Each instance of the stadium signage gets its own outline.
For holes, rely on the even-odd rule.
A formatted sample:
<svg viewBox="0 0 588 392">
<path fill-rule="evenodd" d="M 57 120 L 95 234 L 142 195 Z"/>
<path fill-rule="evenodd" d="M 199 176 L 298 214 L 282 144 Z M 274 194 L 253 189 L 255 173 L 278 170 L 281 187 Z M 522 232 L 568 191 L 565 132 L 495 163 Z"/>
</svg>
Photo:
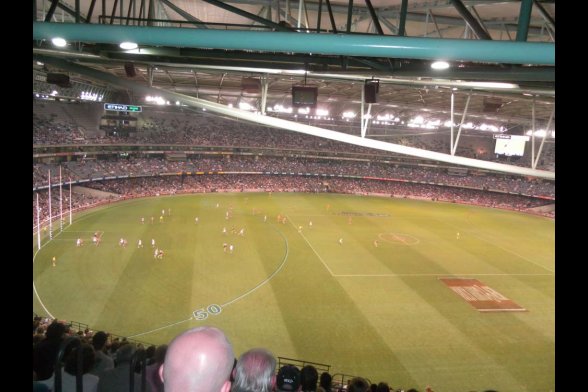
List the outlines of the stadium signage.
<svg viewBox="0 0 588 392">
<path fill-rule="evenodd" d="M 104 109 L 110 111 L 116 111 L 137 112 L 142 112 L 142 108 L 141 106 L 131 105 L 117 104 L 109 103 L 105 103 L 104 105 Z"/>
</svg>

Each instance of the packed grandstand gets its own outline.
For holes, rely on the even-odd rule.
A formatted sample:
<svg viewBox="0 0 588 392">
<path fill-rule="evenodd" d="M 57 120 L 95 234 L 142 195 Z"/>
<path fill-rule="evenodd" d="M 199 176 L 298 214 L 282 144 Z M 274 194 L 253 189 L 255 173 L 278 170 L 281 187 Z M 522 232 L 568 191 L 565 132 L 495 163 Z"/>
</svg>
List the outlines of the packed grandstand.
<svg viewBox="0 0 588 392">
<path fill-rule="evenodd" d="M 51 184 L 60 184 L 60 167 L 62 182 L 107 192 L 79 192 L 75 187 L 71 201 L 74 208 L 86 208 L 98 203 L 125 198 L 161 194 L 231 191 L 331 192 L 421 198 L 519 210 L 554 216 L 555 181 L 544 180 L 451 166 L 391 154 L 387 155 L 365 148 L 252 124 L 247 124 L 201 112 L 193 112 L 175 108 L 147 107 L 139 119 L 137 129 L 124 136 L 97 130 L 102 105 L 94 103 L 66 103 L 34 100 L 33 129 L 33 210 L 36 208 L 36 193 L 40 196 L 42 220 L 48 217 L 46 193 L 51 172 Z M 456 155 L 503 162 L 504 158 L 493 154 L 493 139 L 487 135 L 464 135 Z M 449 150 L 447 134 L 402 134 L 385 139 L 390 142 L 441 152 Z M 546 143 L 538 169 L 555 170 L 555 143 Z M 529 165 L 529 153 L 510 164 Z M 53 215 L 58 213 L 57 193 L 53 193 Z"/>
</svg>

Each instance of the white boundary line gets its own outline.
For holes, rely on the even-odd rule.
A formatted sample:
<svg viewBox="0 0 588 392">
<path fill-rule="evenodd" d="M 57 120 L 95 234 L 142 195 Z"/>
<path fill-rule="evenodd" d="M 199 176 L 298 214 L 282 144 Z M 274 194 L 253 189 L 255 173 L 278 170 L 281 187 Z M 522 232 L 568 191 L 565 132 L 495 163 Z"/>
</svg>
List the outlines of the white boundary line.
<svg viewBox="0 0 588 392">
<path fill-rule="evenodd" d="M 37 299 L 47 314 L 53 319 L 55 319 L 55 318 L 48 310 L 45 306 L 40 297 L 38 293 L 33 279 L 33 289 L 37 298 Z M 33 264 L 34 264 L 36 256 L 40 250 L 40 249 L 38 249 L 33 257 Z M 46 244 L 50 242 L 49 241 L 48 242 L 41 246 L 41 250 Z M 59 235 L 60 233 L 56 234 Z"/>
<path fill-rule="evenodd" d="M 302 232 L 299 232 L 300 235 L 305 241 L 318 258 L 328 271 L 329 272 L 331 276 L 336 276 L 322 258 L 303 234 Z M 294 229 L 298 231 L 297 227 L 295 226 L 293 222 L 287 214 L 286 216 L 287 218 L 290 223 L 294 228 Z"/>
<path fill-rule="evenodd" d="M 281 270 L 285 264 L 287 260 L 289 253 L 289 247 L 287 239 L 280 230 L 274 227 L 275 230 L 281 235 L 285 242 L 286 246 L 286 251 L 282 261 L 280 265 L 271 275 L 251 289 L 239 296 L 219 306 L 223 309 L 228 306 L 242 299 L 248 295 L 251 294 L 274 278 Z M 133 335 L 127 338 L 134 338 L 140 336 L 146 335 L 181 323 L 192 320 L 195 317 L 190 317 L 190 318 L 163 326 L 152 330 Z"/>
<path fill-rule="evenodd" d="M 539 274 L 513 273 L 515 274 L 503 273 L 465 273 L 461 274 L 457 273 L 453 274 L 433 273 L 421 273 L 419 274 L 337 274 L 332 276 L 337 277 L 415 277 L 436 276 L 451 277 L 449 278 L 468 276 L 534 276 L 554 276 L 554 274 Z"/>
<path fill-rule="evenodd" d="M 145 332 L 129 336 L 127 337 L 129 338 L 133 338 L 141 336 L 167 328 L 175 325 L 183 323 L 191 320 L 194 317 L 190 317 L 190 318 L 166 325 L 162 327 L 161 327 Z"/>
<path fill-rule="evenodd" d="M 58 236 L 68 230 L 66 229 L 74 224 L 69 225 L 62 230 L 57 233 L 53 238 L 51 238 L 41 246 L 41 249 L 37 249 L 33 257 L 33 267 L 35 262 L 36 257 L 40 250 L 48 244 Z M 33 278 L 33 289 L 38 301 L 49 316 L 54 319 L 56 318 L 51 314 L 45 306 L 40 297 L 36 288 L 35 282 Z M 89 217 L 98 212 L 98 209 L 97 211 L 91 211 L 87 214 L 83 216 L 75 221 L 77 223 Z M 112 205 L 105 208 L 117 208 L 122 206 Z M 103 211 L 104 209 L 100 209 L 99 211 Z"/>
<path fill-rule="evenodd" d="M 234 303 L 248 295 L 252 293 L 270 281 L 277 273 L 281 271 L 281 270 L 285 264 L 289 254 L 289 247 L 287 239 L 282 232 L 274 227 L 275 230 L 281 235 L 285 242 L 286 248 L 286 252 L 282 261 L 280 265 L 271 275 L 254 287 L 245 293 L 234 299 L 220 306 L 224 308 L 229 305 Z"/>
</svg>

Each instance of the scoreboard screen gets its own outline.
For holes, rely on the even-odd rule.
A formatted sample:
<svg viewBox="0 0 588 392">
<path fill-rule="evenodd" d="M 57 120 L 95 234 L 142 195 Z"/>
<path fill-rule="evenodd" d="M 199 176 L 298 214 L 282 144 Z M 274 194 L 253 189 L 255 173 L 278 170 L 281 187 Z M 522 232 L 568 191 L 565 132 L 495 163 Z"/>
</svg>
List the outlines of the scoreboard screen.
<svg viewBox="0 0 588 392">
<path fill-rule="evenodd" d="M 495 149 L 495 154 L 499 155 L 508 156 L 524 156 L 525 144 L 529 139 L 529 136 L 511 135 L 494 135 L 496 140 Z"/>
</svg>

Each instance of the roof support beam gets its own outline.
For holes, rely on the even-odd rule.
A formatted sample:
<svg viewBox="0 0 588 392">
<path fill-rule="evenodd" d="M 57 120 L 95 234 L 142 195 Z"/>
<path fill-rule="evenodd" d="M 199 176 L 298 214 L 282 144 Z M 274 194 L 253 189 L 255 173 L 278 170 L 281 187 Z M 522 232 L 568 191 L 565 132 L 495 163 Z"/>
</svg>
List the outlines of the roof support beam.
<svg viewBox="0 0 588 392">
<path fill-rule="evenodd" d="M 129 25 L 131 18 L 131 13 L 134 5 L 134 1 L 136 0 L 130 0 L 129 3 L 127 12 L 126 23 L 124 24 Z M 122 7 L 122 2 L 121 5 Z"/>
<path fill-rule="evenodd" d="M 149 4 L 147 14 L 148 21 L 147 24 L 149 26 L 153 26 L 153 19 L 155 19 L 155 5 L 154 0 L 149 0 Z"/>
<path fill-rule="evenodd" d="M 537 0 L 533 0 L 533 3 L 540 13 L 544 18 L 553 30 L 555 31 L 555 20 L 547 11 Z"/>
<path fill-rule="evenodd" d="M 346 32 L 349 33 L 351 32 L 351 24 L 353 12 L 353 0 L 348 0 L 349 2 L 347 12 Z M 302 1 L 304 0 L 300 0 L 298 1 Z"/>
<path fill-rule="evenodd" d="M 226 10 L 239 15 L 258 22 L 262 24 L 273 28 L 278 31 L 292 31 L 292 29 L 281 25 L 238 8 L 222 2 L 218 0 L 201 0 L 205 2 Z"/>
<path fill-rule="evenodd" d="M 45 22 L 50 22 L 52 18 L 56 8 L 59 1 L 60 0 L 52 0 L 50 7 L 45 17 Z"/>
<path fill-rule="evenodd" d="M 468 95 L 464 110 L 463 109 L 462 117 L 461 121 L 459 125 L 457 134 L 454 143 L 453 132 L 453 120 L 452 118 L 451 135 L 451 155 L 454 156 L 456 152 L 458 145 L 462 129 L 463 123 L 464 125 L 471 97 L 471 91 Z M 453 98 L 453 91 L 452 94 L 452 115 L 453 113 L 453 109 L 454 105 Z"/>
<path fill-rule="evenodd" d="M 334 16 L 331 5 L 330 0 L 325 0 L 327 7 L 330 20 L 333 32 L 333 33 L 337 34 L 338 31 L 337 30 L 335 21 Z"/>
<path fill-rule="evenodd" d="M 443 38 L 442 33 L 439 27 L 435 17 L 433 13 L 429 9 L 429 14 L 437 32 L 439 36 L 439 38 Z"/>
<path fill-rule="evenodd" d="M 201 23 L 203 22 L 199 19 L 193 16 L 189 13 L 183 10 L 172 3 L 168 0 L 159 0 L 162 4 L 166 5 L 184 18 L 188 21 L 189 21 Z M 208 28 L 204 25 L 194 25 L 196 26 L 194 27 L 207 29 Z"/>
<path fill-rule="evenodd" d="M 448 61 L 471 61 L 518 64 L 547 65 L 555 66 L 555 43 L 525 42 L 485 41 L 366 35 L 339 35 L 307 33 L 302 40 L 299 33 L 283 32 L 212 30 L 203 30 L 167 27 L 146 27 L 110 25 L 33 22 L 33 39 L 40 40 L 60 36 L 70 41 L 118 44 L 122 41 L 127 40 L 143 45 L 200 48 L 207 48 L 324 54 L 348 56 L 398 58 L 434 60 L 442 57 Z"/>
<path fill-rule="evenodd" d="M 401 36 L 405 36 L 406 34 L 405 27 L 407 16 L 408 0 L 402 0 L 401 2 L 400 17 L 398 31 L 398 35 Z"/>
<path fill-rule="evenodd" d="M 115 13 L 116 15 L 116 10 L 118 2 L 118 0 L 115 0 L 113 6 L 110 18 L 110 24 L 112 25 L 114 21 Z"/>
<path fill-rule="evenodd" d="M 80 23 L 80 0 L 75 0 L 75 23 Z"/>
<path fill-rule="evenodd" d="M 522 42 L 527 41 L 529 27 L 531 15 L 532 10 L 533 0 L 522 0 L 521 2 L 519 18 L 516 41 Z"/>
<path fill-rule="evenodd" d="M 92 0 L 90 5 L 89 8 L 86 19 L 86 23 L 90 23 L 92 18 L 93 12 L 96 2 L 96 0 Z"/>
<path fill-rule="evenodd" d="M 462 2 L 461 0 L 452 0 L 453 5 L 462 17 L 470 27 L 475 33 L 479 39 L 484 40 L 491 40 L 491 37 L 484 28 L 478 21 L 469 11 Z"/>
<path fill-rule="evenodd" d="M 380 24 L 376 13 L 372 5 L 370 0 L 365 0 L 367 6 L 371 16 L 372 20 L 377 31 L 379 35 L 384 35 L 382 28 Z"/>
<path fill-rule="evenodd" d="M 74 18 L 74 20 L 78 20 L 76 23 L 79 23 L 79 20 L 80 20 L 85 23 L 86 21 L 86 19 L 81 16 L 78 11 L 77 17 L 76 15 L 76 11 L 70 8 L 66 5 L 59 2 L 58 2 L 57 6 L 64 11 Z"/>
<path fill-rule="evenodd" d="M 390 30 L 392 34 L 394 34 L 398 35 L 398 31 L 399 31 L 398 27 L 396 26 L 386 18 L 382 18 L 382 23 Z"/>
</svg>

